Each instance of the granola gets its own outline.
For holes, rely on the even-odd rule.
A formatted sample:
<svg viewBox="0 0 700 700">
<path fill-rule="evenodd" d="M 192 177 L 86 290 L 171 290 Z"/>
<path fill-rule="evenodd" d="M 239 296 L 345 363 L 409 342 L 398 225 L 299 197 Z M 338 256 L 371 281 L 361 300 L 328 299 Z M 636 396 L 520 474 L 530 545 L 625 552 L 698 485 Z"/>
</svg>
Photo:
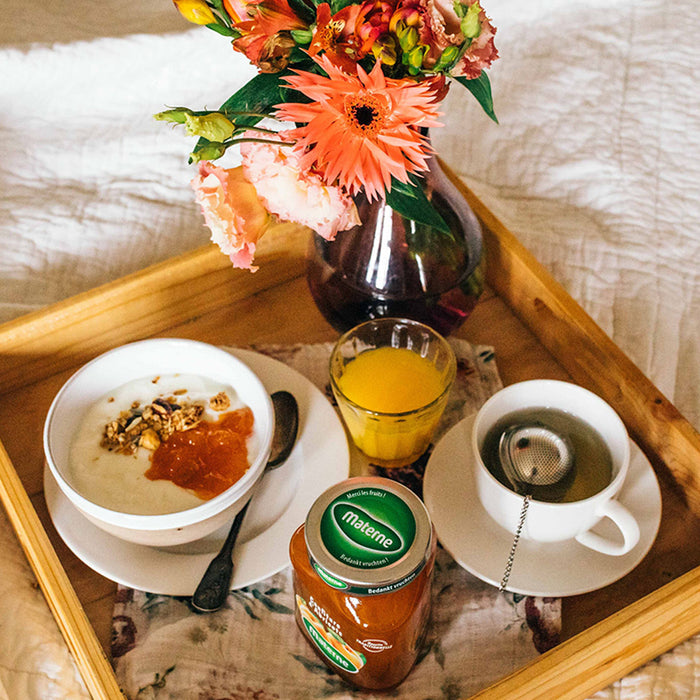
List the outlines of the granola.
<svg viewBox="0 0 700 700">
<path fill-rule="evenodd" d="M 142 408 L 137 401 L 127 410 L 120 413 L 119 417 L 105 425 L 100 445 L 108 450 L 122 454 L 131 455 L 140 447 L 153 451 L 176 431 L 186 431 L 198 425 L 203 418 L 204 406 L 198 403 L 178 403 L 174 396 L 167 399 L 158 397 Z"/>
<path fill-rule="evenodd" d="M 219 412 L 227 410 L 231 404 L 229 397 L 223 390 L 210 399 L 209 403 L 212 410 Z"/>
</svg>

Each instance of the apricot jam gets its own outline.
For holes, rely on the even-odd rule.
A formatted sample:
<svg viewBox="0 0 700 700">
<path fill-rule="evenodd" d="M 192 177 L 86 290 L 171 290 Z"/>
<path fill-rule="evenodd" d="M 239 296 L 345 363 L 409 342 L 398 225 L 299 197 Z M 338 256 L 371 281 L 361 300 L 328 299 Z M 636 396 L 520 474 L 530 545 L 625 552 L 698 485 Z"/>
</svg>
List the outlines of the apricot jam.
<svg viewBox="0 0 700 700">
<path fill-rule="evenodd" d="M 151 465 L 144 475 L 151 480 L 166 479 L 181 487 L 189 490 L 203 500 L 208 500 L 222 493 L 242 477 L 249 468 L 247 442 L 253 430 L 254 418 L 250 408 L 246 407 L 222 415 L 217 421 L 202 421 L 192 428 L 184 431 L 176 431 L 156 448 L 151 458 Z"/>
<path fill-rule="evenodd" d="M 436 550 L 436 541 L 427 510 L 419 498 L 400 483 L 377 477 L 355 477 L 332 487 L 320 496 L 311 508 L 304 523 L 292 536 L 290 548 L 295 594 L 295 615 L 298 626 L 322 660 L 344 680 L 356 687 L 376 690 L 394 688 L 409 674 L 421 649 L 429 621 L 431 598 L 431 582 Z"/>
</svg>

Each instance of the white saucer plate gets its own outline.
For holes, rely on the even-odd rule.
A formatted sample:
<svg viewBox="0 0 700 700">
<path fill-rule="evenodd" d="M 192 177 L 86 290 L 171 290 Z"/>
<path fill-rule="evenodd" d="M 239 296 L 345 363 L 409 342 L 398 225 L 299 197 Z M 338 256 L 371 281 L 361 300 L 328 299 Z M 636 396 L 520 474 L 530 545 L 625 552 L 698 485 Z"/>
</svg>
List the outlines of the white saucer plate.
<svg viewBox="0 0 700 700">
<path fill-rule="evenodd" d="M 283 569 L 289 562 L 288 545 L 294 530 L 304 522 L 307 513 L 316 498 L 329 487 L 349 476 L 349 451 L 345 431 L 334 409 L 320 390 L 301 374 L 279 361 L 255 352 L 226 348 L 235 356 L 247 364 L 259 377 L 269 393 L 279 390 L 289 390 L 299 403 L 299 432 L 297 442 L 286 463 L 263 477 L 247 513 L 234 552 L 234 572 L 231 587 L 237 589 L 250 585 Z M 126 586 L 158 594 L 191 596 L 202 575 L 226 536 L 228 525 L 202 540 L 169 548 L 155 548 L 127 542 L 109 534 L 91 523 L 65 497 L 46 466 L 44 473 L 44 488 L 48 509 L 57 532 L 77 557 L 103 576 Z"/>
<path fill-rule="evenodd" d="M 521 539 L 517 547 L 513 567 L 507 587 L 509 591 L 525 595 L 560 597 L 581 594 L 604 587 L 623 577 L 639 564 L 651 547 L 657 534 L 661 518 L 661 494 L 655 473 L 641 450 L 631 441 L 631 460 L 629 473 L 618 498 L 632 513 L 639 524 L 641 536 L 637 545 L 627 554 L 619 557 L 604 555 L 587 548 L 572 539 L 563 542 L 543 544 Z M 497 524 L 483 508 L 476 491 L 473 458 L 471 452 L 471 431 L 474 415 L 466 418 L 449 430 L 436 446 L 426 468 L 423 489 L 424 499 L 442 545 L 461 566 L 477 577 L 495 586 L 500 584 L 514 536 Z M 595 531 L 614 537 L 615 527 L 604 521 L 595 526 Z"/>
</svg>

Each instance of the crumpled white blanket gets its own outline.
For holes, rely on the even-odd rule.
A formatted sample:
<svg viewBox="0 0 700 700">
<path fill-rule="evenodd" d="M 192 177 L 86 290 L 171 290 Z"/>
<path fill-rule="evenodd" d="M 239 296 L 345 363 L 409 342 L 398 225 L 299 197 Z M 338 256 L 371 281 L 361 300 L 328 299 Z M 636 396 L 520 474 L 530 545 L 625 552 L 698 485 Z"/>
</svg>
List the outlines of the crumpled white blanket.
<svg viewBox="0 0 700 700">
<path fill-rule="evenodd" d="M 69 698 L 76 700 L 89 697 L 76 668 L 69 657 L 62 637 L 49 609 L 38 590 L 35 578 L 16 540 L 12 529 L 4 511 L 0 508 L 0 601 L 0 700 L 63 700 Z"/>
<path fill-rule="evenodd" d="M 433 141 L 442 156 L 508 225 L 631 358 L 697 427 L 700 423 L 700 96 L 698 89 L 700 16 L 696 0 L 483 0 L 498 30 L 497 43 L 502 56 L 490 72 L 500 126 L 491 124 L 468 94 L 455 88 L 445 102 L 444 129 L 433 129 Z M 254 73 L 244 60 L 232 52 L 226 40 L 183 21 L 168 0 L 54 0 L 50 3 L 4 0 L 0 30 L 0 235 L 0 322 L 205 243 L 209 238 L 189 189 L 188 139 L 149 116 L 167 105 L 216 106 Z M 75 673 L 66 649 L 51 641 L 39 655 L 30 651 L 57 634 L 40 594 L 32 589 L 20 598 L 44 620 L 41 636 L 14 633 L 13 621 L 17 600 L 0 595 L 0 640 L 9 633 L 13 645 L 0 644 L 0 694 L 16 700 L 53 697 L 26 679 L 32 674 L 43 675 L 57 686 Z M 699 697 L 700 641 L 694 638 L 596 696 L 600 698 L 685 699 Z M 0 521 L 0 570 L 27 577 L 16 542 L 3 517 Z M 79 697 L 79 693 L 57 691 L 56 697 Z"/>
</svg>

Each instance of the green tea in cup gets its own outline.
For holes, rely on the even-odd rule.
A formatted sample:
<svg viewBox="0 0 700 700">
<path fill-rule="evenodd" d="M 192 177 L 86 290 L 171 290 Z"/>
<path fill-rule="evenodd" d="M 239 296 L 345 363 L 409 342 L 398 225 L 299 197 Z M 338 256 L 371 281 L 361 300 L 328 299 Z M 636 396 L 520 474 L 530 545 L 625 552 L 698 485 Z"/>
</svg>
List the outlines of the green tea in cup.
<svg viewBox="0 0 700 700">
<path fill-rule="evenodd" d="M 530 407 L 507 413 L 493 424 L 486 433 L 481 450 L 482 459 L 489 472 L 505 486 L 511 489 L 511 485 L 502 468 L 499 456 L 499 438 L 510 425 L 539 425 L 558 435 L 567 439 L 572 449 L 573 462 L 571 478 L 567 479 L 565 491 L 554 490 L 555 497 L 548 496 L 547 489 L 543 487 L 533 495 L 536 500 L 555 502 L 573 502 L 583 500 L 592 496 L 606 488 L 613 478 L 613 463 L 610 450 L 600 433 L 584 420 L 562 410 L 544 407 Z"/>
</svg>

